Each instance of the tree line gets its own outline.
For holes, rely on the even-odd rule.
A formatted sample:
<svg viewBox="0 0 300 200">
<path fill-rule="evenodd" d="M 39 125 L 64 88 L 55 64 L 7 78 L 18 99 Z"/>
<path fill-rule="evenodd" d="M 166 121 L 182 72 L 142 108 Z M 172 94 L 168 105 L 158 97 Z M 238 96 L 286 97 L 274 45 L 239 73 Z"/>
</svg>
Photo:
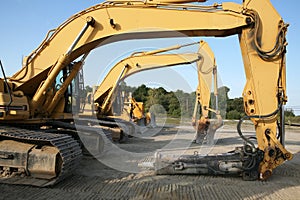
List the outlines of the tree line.
<svg viewBox="0 0 300 200">
<path fill-rule="evenodd" d="M 131 93 L 134 99 L 139 102 L 144 102 L 145 112 L 148 112 L 151 107 L 157 113 L 164 112 L 171 117 L 192 117 L 194 109 L 196 98 L 196 93 L 194 92 L 188 93 L 181 90 L 173 91 L 167 91 L 162 87 L 156 88 L 152 88 L 148 87 L 144 84 L 138 87 L 127 86 L 123 81 L 120 85 L 120 90 L 124 91 L 127 93 Z M 244 115 L 243 100 L 241 97 L 239 98 L 230 99 L 228 96 L 229 88 L 225 86 L 218 88 L 218 107 L 221 114 L 223 118 L 230 119 L 239 119 Z M 216 108 L 215 101 L 215 97 L 213 93 L 211 93 L 211 103 L 210 108 L 214 109 Z M 159 106 L 153 106 L 155 105 L 161 105 Z"/>
<path fill-rule="evenodd" d="M 127 86 L 125 82 L 120 83 L 120 89 L 128 93 L 130 92 L 136 101 L 143 102 L 145 108 L 145 112 L 148 112 L 151 107 L 153 110 L 153 105 L 161 105 L 159 106 L 154 106 L 154 110 L 156 113 L 165 112 L 168 116 L 173 117 L 192 117 L 194 109 L 196 98 L 196 92 L 187 93 L 181 90 L 173 91 L 167 91 L 162 87 L 156 88 L 152 88 L 148 87 L 144 84 L 138 87 Z M 220 112 L 223 119 L 239 119 L 244 116 L 245 116 L 243 102 L 243 97 L 233 98 L 229 98 L 228 94 L 230 90 L 227 86 L 223 86 L 218 89 L 218 109 Z M 299 116 L 295 116 L 293 110 L 285 110 L 285 118 L 293 121 Z M 211 93 L 211 102 L 210 108 L 215 109 L 216 107 L 216 99 L 213 93 Z"/>
<path fill-rule="evenodd" d="M 196 92 L 187 93 L 181 90 L 173 91 L 166 91 L 163 87 L 155 88 L 150 88 L 143 84 L 138 87 L 127 86 L 125 82 L 121 82 L 119 87 L 119 91 L 123 91 L 128 94 L 130 92 L 137 102 L 144 102 L 145 112 L 148 112 L 151 108 L 153 112 L 160 113 L 164 113 L 171 117 L 192 117 L 194 109 L 196 98 Z M 229 98 L 228 95 L 230 88 L 223 86 L 218 89 L 218 107 L 220 112 L 223 119 L 239 119 L 245 115 L 244 110 L 242 97 L 234 98 Z M 300 123 L 300 116 L 295 116 L 293 109 L 289 109 L 285 111 L 285 121 L 291 122 Z M 92 92 L 92 88 L 90 86 L 86 86 L 80 94 L 85 97 L 88 92 Z M 215 97 L 213 93 L 211 93 L 211 103 L 210 108 L 214 109 L 216 108 L 215 101 Z M 154 105 L 160 105 L 158 106 L 152 106 Z"/>
</svg>

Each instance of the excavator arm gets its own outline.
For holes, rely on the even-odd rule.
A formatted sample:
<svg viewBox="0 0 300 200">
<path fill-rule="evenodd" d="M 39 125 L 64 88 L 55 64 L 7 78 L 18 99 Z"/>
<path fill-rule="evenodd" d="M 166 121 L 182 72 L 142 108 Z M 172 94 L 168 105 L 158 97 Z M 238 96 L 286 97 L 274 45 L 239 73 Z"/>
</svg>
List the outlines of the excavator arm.
<svg viewBox="0 0 300 200">
<path fill-rule="evenodd" d="M 217 129 L 223 125 L 223 121 L 218 108 L 218 90 L 217 69 L 216 60 L 213 52 L 209 46 L 207 42 L 202 42 L 201 47 L 198 52 L 204 58 L 197 63 L 198 82 L 198 86 L 196 90 L 196 97 L 194 110 L 192 120 L 192 124 L 196 130 L 196 135 L 193 142 L 203 144 L 201 143 L 205 142 L 209 144 L 213 144 L 214 140 L 214 136 Z M 210 105 L 210 100 L 212 84 L 213 82 L 213 86 L 215 101 L 215 109 L 212 109 Z M 209 113 L 214 113 L 216 116 L 216 120 L 209 119 Z M 197 119 L 197 114 L 199 105 L 201 109 L 201 114 L 200 119 Z"/>
<path fill-rule="evenodd" d="M 285 66 L 285 50 L 286 42 L 285 38 L 287 26 L 268 0 L 244 0 L 242 4 L 230 3 L 215 4 L 211 6 L 204 6 L 192 4 L 179 4 L 177 3 L 194 2 L 189 0 L 168 1 L 148 1 L 144 2 L 123 0 L 106 2 L 89 8 L 71 17 L 56 29 L 48 33 L 46 38 L 37 49 L 24 59 L 22 69 L 7 80 L 1 80 L 2 102 L 0 106 L 3 110 L 0 114 L 0 120 L 14 122 L 18 120 L 24 122 L 32 120 L 63 119 L 64 115 L 56 115 L 60 112 L 64 114 L 64 94 L 70 81 L 80 68 L 89 52 L 99 46 L 122 40 L 133 39 L 162 38 L 192 36 L 215 36 L 222 37 L 238 34 L 243 59 L 246 77 L 246 83 L 243 93 L 245 111 L 247 115 L 244 119 L 251 119 L 254 124 L 256 132 L 257 146 L 242 134 L 241 127 L 243 118 L 238 125 L 238 131 L 246 144 L 242 154 L 250 158 L 250 164 L 246 165 L 244 169 L 255 168 L 261 179 L 267 179 L 275 168 L 286 160 L 292 159 L 292 154 L 284 148 L 284 127 L 282 123 L 277 126 L 277 115 L 287 100 L 286 93 Z M 67 68 L 74 72 L 67 73 L 64 84 L 59 88 L 55 88 L 56 78 L 61 71 Z"/>
</svg>

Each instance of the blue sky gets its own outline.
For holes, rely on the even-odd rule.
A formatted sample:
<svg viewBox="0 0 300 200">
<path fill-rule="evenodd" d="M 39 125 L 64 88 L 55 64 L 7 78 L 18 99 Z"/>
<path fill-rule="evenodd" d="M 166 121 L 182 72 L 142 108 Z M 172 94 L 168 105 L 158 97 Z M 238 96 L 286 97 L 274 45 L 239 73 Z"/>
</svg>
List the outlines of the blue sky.
<svg viewBox="0 0 300 200">
<path fill-rule="evenodd" d="M 55 28 L 72 15 L 86 8 L 101 2 L 94 0 L 53 0 L 49 1 L 35 0 L 11 0 L 1 2 L 0 23 L 1 30 L 0 45 L 0 58 L 5 67 L 5 70 L 8 76 L 13 74 L 21 68 L 22 57 L 27 55 L 38 46 L 45 36 L 48 30 Z M 232 36 L 224 38 L 192 38 L 149 40 L 141 41 L 137 42 L 133 41 L 125 41 L 102 47 L 94 51 L 86 61 L 85 68 L 86 82 L 90 85 L 97 84 L 111 66 L 125 56 L 135 51 L 156 49 L 177 44 L 188 43 L 202 39 L 208 42 L 215 54 L 222 83 L 231 89 L 229 94 L 231 98 L 237 97 L 241 96 L 245 81 L 243 66 L 237 36 Z M 299 82 L 300 68 L 298 62 L 300 38 L 299 39 L 300 28 L 299 11 L 300 1 L 294 0 L 270 0 L 285 21 L 290 24 L 287 37 L 288 42 L 287 65 L 287 74 L 288 102 L 287 107 L 293 108 L 296 113 L 300 115 L 300 91 Z M 127 81 L 131 84 L 138 84 L 147 81 L 160 86 L 165 86 L 170 89 L 177 89 L 194 90 L 197 83 L 194 64 L 193 65 L 164 69 L 158 72 L 145 72 L 138 76 L 136 75 Z M 172 77 L 182 76 L 183 73 L 185 77 L 184 82 L 173 81 Z M 185 49 L 190 52 L 198 50 L 196 46 Z M 218 0 L 212 1 L 208 0 L 209 5 L 215 2 L 223 2 Z M 233 0 L 233 2 L 241 3 L 242 1 Z M 161 82 L 160 78 L 167 82 Z M 153 77 L 148 80 L 149 76 Z M 157 80 L 153 79 L 154 76 Z"/>
</svg>

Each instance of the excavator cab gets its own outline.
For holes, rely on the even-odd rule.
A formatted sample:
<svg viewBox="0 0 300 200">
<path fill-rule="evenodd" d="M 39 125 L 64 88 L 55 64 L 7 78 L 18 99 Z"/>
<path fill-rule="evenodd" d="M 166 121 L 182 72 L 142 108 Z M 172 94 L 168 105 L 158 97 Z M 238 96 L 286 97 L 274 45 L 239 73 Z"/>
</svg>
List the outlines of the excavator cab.
<svg viewBox="0 0 300 200">
<path fill-rule="evenodd" d="M 83 74 L 83 70 L 81 69 L 78 74 L 78 75 L 74 77 L 74 78 L 68 86 L 63 95 L 64 96 L 63 100 L 64 100 L 63 112 L 65 113 L 69 113 L 75 115 L 83 111 L 82 110 L 81 108 L 83 103 L 85 103 L 86 95 L 85 97 L 84 87 Z M 66 80 L 70 73 L 73 69 L 75 63 L 71 63 L 68 65 L 60 71 L 56 78 L 54 87 L 56 91 L 58 91 Z"/>
</svg>

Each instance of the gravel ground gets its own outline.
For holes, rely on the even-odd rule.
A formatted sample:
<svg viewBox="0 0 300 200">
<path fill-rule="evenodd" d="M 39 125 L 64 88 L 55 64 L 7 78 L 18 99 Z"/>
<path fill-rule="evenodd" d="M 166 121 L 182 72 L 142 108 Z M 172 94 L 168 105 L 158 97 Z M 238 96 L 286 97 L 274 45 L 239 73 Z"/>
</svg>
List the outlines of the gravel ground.
<svg viewBox="0 0 300 200">
<path fill-rule="evenodd" d="M 266 181 L 244 181 L 239 177 L 227 177 L 195 175 L 155 175 L 150 171 L 140 171 L 136 164 L 146 156 L 153 155 L 156 149 L 164 148 L 185 147 L 188 143 L 191 150 L 196 150 L 201 153 L 220 153 L 232 150 L 236 146 L 242 145 L 242 140 L 238 137 L 234 126 L 225 124 L 216 134 L 216 143 L 213 148 L 209 148 L 194 144 L 190 145 L 194 132 L 192 128 L 188 126 L 171 126 L 145 131 L 141 137 L 136 137 L 130 138 L 126 143 L 118 144 L 104 144 L 108 147 L 100 154 L 96 155 L 97 159 L 90 155 L 83 156 L 80 166 L 71 177 L 51 187 L 41 188 L 28 186 L 0 184 L 0 199 L 100 199 L 231 199 L 300 199 L 300 128 L 286 127 L 286 148 L 294 154 L 293 160 L 287 162 L 276 168 L 271 178 Z M 245 125 L 244 129 L 246 135 L 255 134 L 251 126 Z"/>
</svg>

